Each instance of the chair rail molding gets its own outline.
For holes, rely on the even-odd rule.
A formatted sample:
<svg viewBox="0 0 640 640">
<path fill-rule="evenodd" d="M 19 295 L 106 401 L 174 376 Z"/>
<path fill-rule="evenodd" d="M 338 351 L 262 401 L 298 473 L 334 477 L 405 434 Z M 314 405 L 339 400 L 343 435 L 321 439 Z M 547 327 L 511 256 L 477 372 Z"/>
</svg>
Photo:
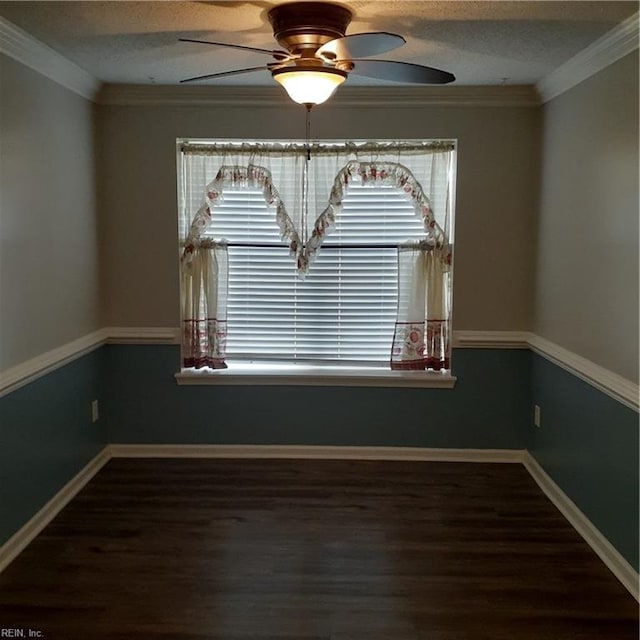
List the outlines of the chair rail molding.
<svg viewBox="0 0 640 640">
<path fill-rule="evenodd" d="M 528 349 L 530 333 L 522 331 L 487 331 L 453 330 L 453 348 L 507 349 Z"/>
<path fill-rule="evenodd" d="M 529 345 L 532 351 L 543 357 L 630 408 L 638 411 L 640 407 L 640 389 L 639 385 L 585 358 L 562 347 L 538 335 L 530 334 L 529 339 Z"/>
<path fill-rule="evenodd" d="M 106 339 L 109 344 L 180 344 L 180 332 L 179 328 L 165 327 L 156 328 L 152 327 L 107 327 L 105 330 L 107 337 Z"/>
<path fill-rule="evenodd" d="M 0 397 L 5 395 L 41 377 L 106 344 L 179 344 L 179 330 L 174 328 L 107 327 L 98 330 L 23 362 L 4 371 L 0 372 Z"/>
<path fill-rule="evenodd" d="M 8 394 L 63 366 L 103 345 L 108 337 L 105 329 L 100 329 L 53 349 L 27 360 L 0 373 L 0 397 Z"/>
<path fill-rule="evenodd" d="M 479 331 L 462 330 L 453 332 L 453 346 L 457 349 L 529 349 L 559 366 L 632 409 L 638 411 L 640 407 L 640 387 L 635 383 L 591 361 L 533 333 L 522 331 Z M 8 369 L 0 373 L 0 397 L 40 377 L 105 344 L 156 345 L 178 345 L 180 340 L 180 329 L 175 327 L 105 327 Z"/>
</svg>

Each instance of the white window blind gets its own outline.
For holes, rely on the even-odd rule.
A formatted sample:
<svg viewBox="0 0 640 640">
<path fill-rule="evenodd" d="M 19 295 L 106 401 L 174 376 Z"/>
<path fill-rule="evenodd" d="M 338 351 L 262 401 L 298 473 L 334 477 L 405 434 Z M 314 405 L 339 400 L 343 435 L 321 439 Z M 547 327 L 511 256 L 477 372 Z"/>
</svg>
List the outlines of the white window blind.
<svg viewBox="0 0 640 640">
<path fill-rule="evenodd" d="M 225 190 L 224 199 L 212 210 L 212 223 L 206 234 L 229 241 L 229 291 L 227 313 L 227 358 L 355 362 L 388 364 L 397 306 L 397 252 L 393 245 L 425 237 L 423 224 L 405 193 L 396 187 L 364 185 L 353 182 L 350 186 L 334 228 L 324 241 L 304 281 L 297 276 L 294 261 L 281 241 L 273 210 L 266 206 L 261 191 L 246 188 Z M 232 246 L 234 242 L 269 243 L 277 246 L 256 248 Z M 445 198 L 447 184 L 441 187 Z"/>
</svg>

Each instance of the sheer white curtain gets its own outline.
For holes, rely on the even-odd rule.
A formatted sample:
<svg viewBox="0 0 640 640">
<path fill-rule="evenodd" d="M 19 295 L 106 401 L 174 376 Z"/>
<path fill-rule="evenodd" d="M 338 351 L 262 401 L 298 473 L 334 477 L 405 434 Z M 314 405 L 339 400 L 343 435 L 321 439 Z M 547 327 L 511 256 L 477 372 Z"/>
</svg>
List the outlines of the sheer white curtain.
<svg viewBox="0 0 640 640">
<path fill-rule="evenodd" d="M 228 289 L 228 257 L 226 244 L 222 242 L 202 242 L 184 254 L 182 264 L 181 300 L 182 308 L 182 344 L 183 366 L 196 368 L 209 367 L 215 369 L 226 368 L 225 351 L 227 331 L 226 322 L 226 313 Z"/>
<path fill-rule="evenodd" d="M 366 183 L 395 186 L 405 190 L 425 224 L 425 235 L 437 244 L 448 242 L 450 227 L 450 210 L 445 185 L 449 175 L 454 144 L 449 141 L 396 143 L 315 143 L 308 148 L 311 160 L 307 161 L 307 147 L 302 143 L 283 144 L 266 142 L 254 143 L 182 144 L 182 180 L 180 237 L 186 239 L 193 221 L 194 199 L 200 206 L 205 184 L 207 201 L 211 210 L 219 199 L 224 198 L 224 187 L 243 185 L 262 189 L 267 203 L 272 206 L 283 239 L 289 246 L 302 274 L 307 270 L 311 259 L 331 230 L 350 182 L 355 178 Z M 206 216 L 200 216 L 203 223 L 206 228 Z"/>
<path fill-rule="evenodd" d="M 182 247 L 183 362 L 185 367 L 224 367 L 226 333 L 227 257 L 224 238 L 213 238 L 207 232 L 217 204 L 223 200 L 225 189 L 242 186 L 261 190 L 268 207 L 272 208 L 283 240 L 289 247 L 299 273 L 304 274 L 341 211 L 342 202 L 351 182 L 401 188 L 424 223 L 425 236 L 419 247 L 403 248 L 399 251 L 399 298 L 397 323 L 391 358 L 391 368 L 449 368 L 449 267 L 451 260 L 451 190 L 455 144 L 449 141 L 426 142 L 312 144 L 309 149 L 302 143 L 257 143 L 183 144 L 179 201 L 179 230 Z"/>
<path fill-rule="evenodd" d="M 432 141 L 428 142 L 346 144 L 337 147 L 329 145 L 312 151 L 314 165 L 312 175 L 316 182 L 322 185 L 322 198 L 316 199 L 321 212 L 309 225 L 305 233 L 306 265 L 319 249 L 341 211 L 343 199 L 352 183 L 392 186 L 403 190 L 414 205 L 415 213 L 422 218 L 425 230 L 425 238 L 434 246 L 442 247 L 450 243 L 451 203 L 448 189 L 452 176 L 454 144 L 448 141 Z"/>
<path fill-rule="evenodd" d="M 390 361 L 392 369 L 434 370 L 451 369 L 451 269 L 453 254 L 453 243 L 451 222 L 453 205 L 453 189 L 455 165 L 455 152 L 452 148 L 438 150 L 429 155 L 430 162 L 422 168 L 424 173 L 416 175 L 418 186 L 409 192 L 412 199 L 416 199 L 416 208 L 422 211 L 425 224 L 426 237 L 424 241 L 398 247 L 398 308 Z M 437 207 L 426 194 L 428 194 L 439 194 Z"/>
<path fill-rule="evenodd" d="M 450 369 L 450 252 L 448 248 L 442 249 L 434 248 L 426 242 L 406 244 L 398 249 L 398 310 L 391 353 L 391 368 L 401 370 Z"/>
<path fill-rule="evenodd" d="M 186 244 L 198 242 L 198 238 L 205 233 L 217 204 L 224 200 L 225 189 L 243 187 L 261 190 L 267 206 L 273 209 L 275 221 L 279 227 L 282 239 L 290 248 L 292 255 L 297 258 L 302 248 L 301 231 L 305 182 L 304 178 L 306 158 L 306 153 L 300 145 L 290 145 L 259 143 L 253 144 L 240 143 L 214 145 L 182 144 L 182 168 L 179 234 Z M 198 212 L 193 215 L 194 208 Z M 204 205 L 200 206 L 204 198 Z"/>
<path fill-rule="evenodd" d="M 245 187 L 262 191 L 266 205 L 274 210 L 274 221 L 279 226 L 282 238 L 289 246 L 292 256 L 298 260 L 302 250 L 298 227 L 286 211 L 285 200 L 299 210 L 302 199 L 303 182 L 292 178 L 303 173 L 304 159 L 299 150 L 291 150 L 279 145 L 267 150 L 264 145 L 242 145 L 218 146 L 183 145 L 181 187 L 179 199 L 179 230 L 182 247 L 181 270 L 182 342 L 182 359 L 184 368 L 194 367 L 226 368 L 225 357 L 227 331 L 228 257 L 225 239 L 212 237 L 208 232 L 217 204 L 223 200 L 225 189 Z M 287 200 L 281 197 L 274 181 L 284 185 Z M 198 208 L 194 208 L 194 202 L 205 200 Z"/>
<path fill-rule="evenodd" d="M 398 248 L 398 308 L 390 359 L 391 369 L 431 369 L 437 371 L 450 368 L 450 312 L 452 251 L 451 224 L 453 195 L 454 149 L 453 144 L 437 142 L 412 145 L 368 145 L 357 150 L 355 157 L 342 165 L 335 177 L 327 207 L 318 218 L 306 244 L 306 261 L 318 250 L 341 210 L 342 202 L 351 182 L 396 187 L 404 191 L 424 225 L 424 240 Z"/>
</svg>

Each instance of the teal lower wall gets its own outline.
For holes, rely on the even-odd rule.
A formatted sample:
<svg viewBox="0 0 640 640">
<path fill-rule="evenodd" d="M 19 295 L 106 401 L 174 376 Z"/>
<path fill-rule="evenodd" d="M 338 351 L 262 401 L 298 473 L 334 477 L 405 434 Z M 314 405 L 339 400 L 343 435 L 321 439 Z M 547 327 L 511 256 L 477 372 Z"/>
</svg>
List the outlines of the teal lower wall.
<svg viewBox="0 0 640 640">
<path fill-rule="evenodd" d="M 580 509 L 637 571 L 639 567 L 639 453 L 639 435 L 638 414 L 580 379 L 536 354 L 532 354 L 532 403 L 541 406 L 541 428 L 529 428 L 527 448 L 543 468 Z"/>
<path fill-rule="evenodd" d="M 346 445 L 466 448 L 524 448 L 529 414 L 529 352 L 525 350 L 457 350 L 454 354 L 454 366 L 458 381 L 454 389 L 423 389 L 285 386 L 178 386 L 174 378 L 179 365 L 179 348 L 172 346 L 109 345 L 106 349 L 110 384 L 107 389 L 109 441 L 113 443 Z"/>
<path fill-rule="evenodd" d="M 99 398 L 103 383 L 105 352 L 100 348 L 0 398 L 0 545 L 20 528 L 95 456 L 106 445 L 106 429 L 104 419 L 91 423 L 91 400 Z"/>
<path fill-rule="evenodd" d="M 459 380 L 453 390 L 433 389 L 243 386 L 177 386 L 174 377 L 180 357 L 176 346 L 107 345 L 0 399 L 0 544 L 22 526 L 108 443 L 155 444 L 268 444 L 529 449 L 545 470 L 637 571 L 638 567 L 638 457 L 639 445 L 638 414 L 550 362 L 526 350 L 457 349 L 454 354 L 454 371 Z M 97 424 L 91 424 L 90 402 L 99 398 L 101 418 Z M 532 427 L 532 404 L 542 406 L 542 427 Z"/>
</svg>

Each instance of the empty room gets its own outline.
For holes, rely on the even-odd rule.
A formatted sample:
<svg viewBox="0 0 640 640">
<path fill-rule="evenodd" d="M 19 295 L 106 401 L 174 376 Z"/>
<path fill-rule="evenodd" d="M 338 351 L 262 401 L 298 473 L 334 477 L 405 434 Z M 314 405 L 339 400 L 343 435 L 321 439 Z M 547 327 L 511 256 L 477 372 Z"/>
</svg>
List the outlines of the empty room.
<svg viewBox="0 0 640 640">
<path fill-rule="evenodd" d="M 207 2 L 0 1 L 0 638 L 127 640 L 637 640 L 639 630 L 639 253 L 638 1 L 350 1 L 230 0 Z"/>
</svg>

